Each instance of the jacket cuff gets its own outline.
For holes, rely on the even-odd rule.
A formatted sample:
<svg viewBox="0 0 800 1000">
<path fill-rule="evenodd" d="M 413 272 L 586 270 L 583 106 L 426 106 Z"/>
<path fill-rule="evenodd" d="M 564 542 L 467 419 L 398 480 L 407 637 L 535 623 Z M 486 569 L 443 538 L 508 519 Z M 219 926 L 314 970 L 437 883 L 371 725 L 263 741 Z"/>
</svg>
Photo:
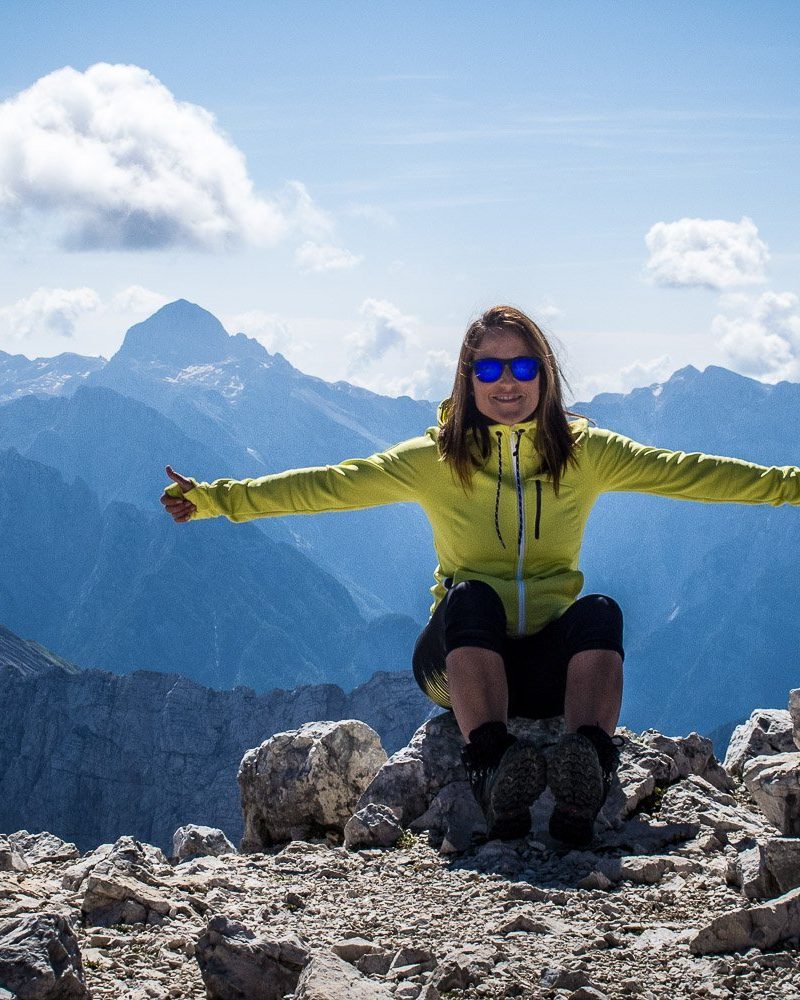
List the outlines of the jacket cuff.
<svg viewBox="0 0 800 1000">
<path fill-rule="evenodd" d="M 178 483 L 172 483 L 164 489 L 164 493 L 175 498 L 187 498 L 197 509 L 190 514 L 190 520 L 213 517 L 217 515 L 210 498 L 200 484 L 192 477 L 184 477 L 196 485 L 188 494 L 183 493 Z"/>
</svg>

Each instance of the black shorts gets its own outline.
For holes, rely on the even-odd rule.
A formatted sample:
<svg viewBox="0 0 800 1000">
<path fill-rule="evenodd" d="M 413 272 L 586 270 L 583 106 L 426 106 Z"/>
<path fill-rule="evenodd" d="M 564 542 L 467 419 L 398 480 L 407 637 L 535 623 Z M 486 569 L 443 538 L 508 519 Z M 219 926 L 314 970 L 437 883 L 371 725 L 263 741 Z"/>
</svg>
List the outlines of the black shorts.
<svg viewBox="0 0 800 1000">
<path fill-rule="evenodd" d="M 622 611 L 615 600 L 600 594 L 587 595 L 577 600 L 560 616 L 535 634 L 518 637 L 507 636 L 505 610 L 495 590 L 483 581 L 467 580 L 454 586 L 441 601 L 416 642 L 413 657 L 413 674 L 424 693 L 441 708 L 452 709 L 448 692 L 445 657 L 453 648 L 472 646 L 494 650 L 503 657 L 509 689 L 509 717 L 546 718 L 563 714 L 568 662 L 579 651 L 601 649 L 617 651 L 624 660 Z"/>
</svg>

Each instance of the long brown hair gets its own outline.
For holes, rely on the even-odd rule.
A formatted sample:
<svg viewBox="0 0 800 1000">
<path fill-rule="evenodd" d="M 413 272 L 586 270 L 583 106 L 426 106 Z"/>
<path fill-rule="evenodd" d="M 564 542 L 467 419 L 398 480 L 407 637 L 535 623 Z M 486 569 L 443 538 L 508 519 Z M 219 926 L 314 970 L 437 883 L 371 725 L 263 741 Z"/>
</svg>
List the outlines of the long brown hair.
<svg viewBox="0 0 800 1000">
<path fill-rule="evenodd" d="M 448 402 L 446 416 L 438 437 L 439 458 L 449 462 L 466 490 L 471 487 L 473 469 L 483 465 L 491 452 L 491 444 L 487 418 L 479 411 L 474 399 L 470 364 L 487 333 L 507 330 L 520 336 L 528 345 L 532 355 L 540 359 L 540 395 L 536 413 L 535 448 L 542 457 L 542 470 L 552 476 L 556 495 L 564 471 L 570 461 L 574 462 L 573 446 L 574 441 L 566 416 L 583 416 L 564 407 L 562 384 L 568 384 L 546 337 L 537 324 L 520 310 L 508 305 L 498 305 L 487 310 L 469 325 L 462 343 L 452 392 Z"/>
</svg>

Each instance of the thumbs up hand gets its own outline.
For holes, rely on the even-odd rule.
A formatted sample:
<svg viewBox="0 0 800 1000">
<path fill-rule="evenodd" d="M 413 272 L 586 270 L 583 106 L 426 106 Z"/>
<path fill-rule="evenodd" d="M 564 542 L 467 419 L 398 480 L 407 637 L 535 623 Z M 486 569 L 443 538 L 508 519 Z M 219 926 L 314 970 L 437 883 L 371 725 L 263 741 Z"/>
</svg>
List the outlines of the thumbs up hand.
<svg viewBox="0 0 800 1000">
<path fill-rule="evenodd" d="M 194 504 L 184 496 L 176 498 L 165 492 L 159 500 L 177 524 L 188 521 L 196 508 Z M 183 495 L 189 492 L 194 488 L 194 483 L 174 471 L 171 466 L 166 465 L 166 474 L 179 486 Z"/>
</svg>

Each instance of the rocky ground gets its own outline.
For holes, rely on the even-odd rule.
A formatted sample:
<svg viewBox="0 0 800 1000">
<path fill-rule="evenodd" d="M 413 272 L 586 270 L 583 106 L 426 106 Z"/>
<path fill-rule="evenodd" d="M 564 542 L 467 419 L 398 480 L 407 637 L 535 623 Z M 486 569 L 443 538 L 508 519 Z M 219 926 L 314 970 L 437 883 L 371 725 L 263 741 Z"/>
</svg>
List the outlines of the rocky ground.
<svg viewBox="0 0 800 1000">
<path fill-rule="evenodd" d="M 589 851 L 568 851 L 549 839 L 538 814 L 531 836 L 518 841 L 453 845 L 464 836 L 464 812 L 434 808 L 435 800 L 469 802 L 468 785 L 460 778 L 427 793 L 427 828 L 413 833 L 410 822 L 387 837 L 384 815 L 379 847 L 368 844 L 376 796 L 363 791 L 358 838 L 352 824 L 330 825 L 326 837 L 308 835 L 239 854 L 218 831 L 186 828 L 169 860 L 158 849 L 126 837 L 84 855 L 50 835 L 19 832 L 0 840 L 0 1000 L 219 998 L 223 1000 L 351 1000 L 532 997 L 584 1000 L 608 998 L 800 998 L 800 840 L 766 816 L 740 775 L 766 756 L 786 757 L 793 730 L 787 711 L 777 737 L 761 716 L 737 742 L 723 772 L 699 737 L 670 741 L 658 734 L 630 734 L 613 815 L 598 824 L 598 839 Z M 426 757 L 402 752 L 382 766 L 384 790 L 386 769 Z M 394 800 L 393 815 L 400 819 L 404 808 Z"/>
</svg>

